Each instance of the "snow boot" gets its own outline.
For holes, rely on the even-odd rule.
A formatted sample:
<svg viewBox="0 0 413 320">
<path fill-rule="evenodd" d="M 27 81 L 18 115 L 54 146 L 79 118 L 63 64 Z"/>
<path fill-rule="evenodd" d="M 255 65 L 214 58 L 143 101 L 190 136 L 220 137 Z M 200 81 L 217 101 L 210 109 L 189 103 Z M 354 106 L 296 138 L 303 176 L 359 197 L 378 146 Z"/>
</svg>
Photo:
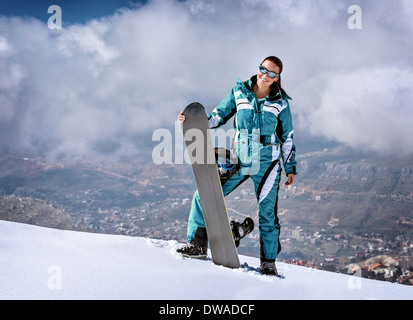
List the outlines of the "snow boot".
<svg viewBox="0 0 413 320">
<path fill-rule="evenodd" d="M 261 260 L 260 266 L 261 272 L 264 275 L 278 276 L 278 274 L 277 269 L 275 264 L 275 260 Z"/>
<path fill-rule="evenodd" d="M 177 252 L 182 254 L 183 256 L 187 258 L 202 259 L 206 259 L 207 255 L 208 241 L 207 233 L 206 232 L 206 228 L 204 228 L 198 227 L 193 239 L 188 243 L 184 246 L 176 250 Z"/>
<path fill-rule="evenodd" d="M 252 219 L 248 217 L 243 221 L 245 222 L 240 223 L 235 221 L 231 221 L 231 227 L 236 247 L 238 247 L 240 243 L 240 240 L 253 231 L 254 227 L 254 223 Z"/>
<path fill-rule="evenodd" d="M 207 257 L 207 248 L 205 247 L 198 247 L 191 243 L 188 243 L 184 246 L 176 250 L 177 252 L 182 254 L 182 256 L 186 258 L 201 259 L 206 259 Z"/>
</svg>

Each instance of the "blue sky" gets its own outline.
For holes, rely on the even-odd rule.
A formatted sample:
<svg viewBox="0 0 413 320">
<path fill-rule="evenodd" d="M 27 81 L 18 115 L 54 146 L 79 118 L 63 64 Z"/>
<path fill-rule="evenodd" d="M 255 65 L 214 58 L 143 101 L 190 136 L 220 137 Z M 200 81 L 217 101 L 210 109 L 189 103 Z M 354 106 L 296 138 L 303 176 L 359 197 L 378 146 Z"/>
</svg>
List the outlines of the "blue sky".
<svg viewBox="0 0 413 320">
<path fill-rule="evenodd" d="M 51 16 L 47 12 L 47 8 L 51 5 L 58 5 L 62 8 L 63 23 L 69 24 L 76 23 L 84 23 L 92 19 L 104 16 L 112 15 L 118 8 L 130 8 L 141 4 L 145 4 L 148 0 L 1 0 L 0 10 L 0 14 L 8 16 L 29 16 L 34 17 L 40 20 L 47 20 Z"/>
<path fill-rule="evenodd" d="M 349 29 L 348 22 L 352 15 L 347 9 L 356 2 L 349 0 L 185 0 L 148 0 L 143 6 L 127 1 L 70 0 L 28 1 L 2 1 L 0 22 L 0 148 L 36 151 L 45 149 L 52 158 L 63 155 L 89 155 L 96 157 L 109 151 L 110 155 L 132 155 L 139 152 L 136 146 L 137 137 L 160 128 L 173 128 L 178 113 L 190 102 L 199 101 L 210 111 L 222 100 L 235 84 L 237 78 L 245 80 L 256 74 L 258 66 L 264 57 L 276 54 L 284 63 L 282 78 L 283 87 L 292 98 L 291 104 L 297 141 L 306 136 L 318 137 L 350 145 L 357 149 L 392 155 L 413 154 L 412 102 L 413 98 L 413 0 L 360 0 L 362 30 Z M 47 7 L 54 4 L 62 7 L 63 29 L 49 29 Z M 128 8 L 116 14 L 118 8 Z"/>
</svg>

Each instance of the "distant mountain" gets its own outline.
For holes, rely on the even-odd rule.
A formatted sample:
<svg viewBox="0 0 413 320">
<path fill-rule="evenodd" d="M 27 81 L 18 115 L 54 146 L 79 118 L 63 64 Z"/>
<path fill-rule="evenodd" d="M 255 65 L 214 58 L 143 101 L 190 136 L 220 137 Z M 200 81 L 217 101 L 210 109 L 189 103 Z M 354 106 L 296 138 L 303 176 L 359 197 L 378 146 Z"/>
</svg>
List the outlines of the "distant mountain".
<svg viewBox="0 0 413 320">
<path fill-rule="evenodd" d="M 45 201 L 31 198 L 18 197 L 11 195 L 13 196 L 0 196 L 0 220 L 18 222 L 40 226 L 60 229 L 65 230 L 79 230 L 86 231 L 89 229 L 83 224 L 77 224 L 72 217 L 61 210 L 55 208 L 50 204 Z"/>
<path fill-rule="evenodd" d="M 334 227 L 345 229 L 351 232 L 363 232 L 400 233 L 413 236 L 413 157 L 395 158 L 387 158 L 357 153 L 349 148 L 339 147 L 305 154 L 298 156 L 299 166 L 295 185 L 288 188 L 283 188 L 282 193 L 285 199 L 281 201 L 281 206 L 286 208 L 290 211 L 282 218 L 292 223 L 303 224 L 327 225 L 329 221 L 335 220 Z"/>
<path fill-rule="evenodd" d="M 74 225 L 85 224 L 96 232 L 116 233 L 177 239 L 184 240 L 186 223 L 190 206 L 190 200 L 196 187 L 188 164 L 156 165 L 143 153 L 142 158 L 126 159 L 116 162 L 97 163 L 83 160 L 63 160 L 51 163 L 39 158 L 21 158 L 6 156 L 0 157 L 0 196 L 40 199 L 73 218 Z M 364 154 L 342 146 L 332 147 L 297 155 L 298 173 L 294 186 L 285 187 L 282 180 L 280 191 L 279 210 L 282 226 L 305 226 L 315 232 L 327 226 L 351 235 L 366 232 L 378 232 L 392 236 L 400 234 L 413 236 L 413 157 L 380 157 L 370 154 Z M 236 212 L 257 218 L 257 206 L 251 183 L 246 182 L 226 199 L 232 215 Z M 33 222 L 38 218 L 30 217 Z"/>
</svg>

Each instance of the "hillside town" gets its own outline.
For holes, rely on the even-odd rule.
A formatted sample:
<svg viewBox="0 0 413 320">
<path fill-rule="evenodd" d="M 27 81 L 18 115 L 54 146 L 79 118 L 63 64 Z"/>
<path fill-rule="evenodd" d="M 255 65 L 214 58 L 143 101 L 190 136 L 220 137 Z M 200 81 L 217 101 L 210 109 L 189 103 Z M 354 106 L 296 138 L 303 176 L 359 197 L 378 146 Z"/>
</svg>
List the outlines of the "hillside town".
<svg viewBox="0 0 413 320">
<path fill-rule="evenodd" d="M 411 285 L 411 275 L 413 264 L 413 244 L 410 191 L 405 191 L 411 180 L 413 170 L 367 169 L 366 177 L 355 179 L 363 168 L 350 166 L 344 170 L 350 179 L 342 182 L 344 174 L 321 179 L 315 186 L 313 177 L 306 178 L 304 171 L 294 187 L 280 189 L 280 205 L 278 212 L 282 227 L 280 240 L 282 248 L 278 261 L 357 276 Z M 186 242 L 186 226 L 195 185 L 189 168 L 185 166 L 154 166 L 147 162 L 137 159 L 132 163 L 120 163 L 105 165 L 83 162 L 49 163 L 41 159 L 0 157 L 0 166 L 3 170 L 0 176 L 0 190 L 2 198 L 2 212 L 17 219 L 34 212 L 45 212 L 40 206 L 38 211 L 32 209 L 37 202 L 23 199 L 37 199 L 45 202 L 44 206 L 54 210 L 54 219 L 48 219 L 43 213 L 42 220 L 50 227 L 59 227 L 56 222 L 93 232 L 125 235 Z M 257 205 L 252 185 L 247 183 L 226 198 L 230 219 L 239 221 L 250 215 L 258 225 Z M 257 227 L 251 234 L 244 238 L 238 253 L 253 256 L 259 256 L 259 236 Z M 366 191 L 363 184 L 368 180 L 377 181 L 376 172 L 380 172 L 380 179 L 395 180 L 394 188 L 381 190 L 381 184 L 371 182 L 372 189 Z M 41 215 L 29 217 L 26 221 L 35 224 L 40 219 Z M 405 192 L 404 198 L 393 196 Z M 368 214 L 374 206 L 374 214 Z M 400 176 L 400 172 L 410 173 Z"/>
<path fill-rule="evenodd" d="M 322 248 L 333 245 L 337 248 L 341 248 L 336 252 L 341 252 L 340 256 L 329 255 L 324 252 L 319 253 L 323 260 L 317 259 L 310 260 L 301 258 L 284 259 L 283 262 L 300 266 L 346 274 L 353 276 L 385 281 L 394 282 L 407 285 L 413 285 L 413 239 L 402 235 L 397 236 L 393 239 L 388 239 L 388 237 L 382 234 L 372 233 L 364 233 L 358 236 L 352 236 L 350 242 L 344 234 L 328 234 L 324 228 L 321 232 L 316 232 L 311 235 L 305 232 L 300 226 L 288 231 L 288 237 L 280 241 L 284 247 L 290 248 L 295 245 L 309 246 L 318 251 L 322 251 Z M 354 255 L 345 256 L 341 255 L 344 251 L 353 252 Z M 357 245 L 351 244 L 357 242 Z"/>
<path fill-rule="evenodd" d="M 318 265 L 314 263 L 308 262 L 308 260 L 292 259 L 283 260 L 282 262 L 305 267 L 350 275 L 350 276 L 359 277 L 377 280 L 393 282 L 405 285 L 409 285 L 413 286 L 413 268 L 406 269 L 402 269 L 400 261 L 389 258 L 395 262 L 387 265 L 381 262 L 377 262 L 371 264 L 365 261 L 357 264 L 355 263 L 348 265 L 348 268 L 338 269 L 336 263 L 337 259 L 329 257 L 324 265 Z M 388 256 L 378 256 L 377 259 L 389 260 Z"/>
</svg>

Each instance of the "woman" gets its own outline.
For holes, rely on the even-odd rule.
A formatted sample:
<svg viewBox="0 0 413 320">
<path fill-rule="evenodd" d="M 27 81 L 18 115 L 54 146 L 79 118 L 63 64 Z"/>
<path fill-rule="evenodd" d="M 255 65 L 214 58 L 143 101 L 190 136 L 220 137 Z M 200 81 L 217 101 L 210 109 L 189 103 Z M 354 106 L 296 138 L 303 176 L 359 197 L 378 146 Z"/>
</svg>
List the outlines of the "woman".
<svg viewBox="0 0 413 320">
<path fill-rule="evenodd" d="M 262 274 L 277 275 L 275 260 L 281 249 L 279 240 L 280 226 L 277 211 L 278 194 L 282 160 L 287 180 L 286 185 L 293 185 L 296 172 L 295 149 L 293 141 L 293 128 L 291 112 L 288 101 L 290 98 L 281 87 L 281 73 L 283 69 L 283 64 L 279 58 L 271 56 L 264 59 L 260 65 L 257 73 L 250 80 L 243 82 L 237 79 L 237 84 L 218 106 L 208 116 L 210 128 L 222 127 L 233 115 L 236 134 L 234 141 L 240 164 L 240 171 L 223 184 L 223 192 L 225 196 L 249 178 L 253 181 L 257 200 L 259 207 L 260 265 Z M 188 224 L 188 244 L 177 251 L 187 256 L 199 258 L 206 257 L 208 245 L 204 219 L 197 190 L 193 198 Z M 178 121 L 185 122 L 185 117 L 181 112 L 178 117 Z"/>
</svg>

